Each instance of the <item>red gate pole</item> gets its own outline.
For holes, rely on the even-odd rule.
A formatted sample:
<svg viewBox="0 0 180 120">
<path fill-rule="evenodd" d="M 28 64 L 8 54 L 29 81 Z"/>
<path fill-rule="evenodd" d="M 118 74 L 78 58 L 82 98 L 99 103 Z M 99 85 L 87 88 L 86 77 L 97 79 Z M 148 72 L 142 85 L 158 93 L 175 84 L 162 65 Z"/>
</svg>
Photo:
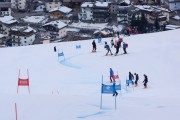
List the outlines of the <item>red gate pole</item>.
<svg viewBox="0 0 180 120">
<path fill-rule="evenodd" d="M 17 106 L 15 102 L 15 110 L 16 120 L 18 120 L 17 111 Z"/>
<path fill-rule="evenodd" d="M 29 70 L 27 68 L 28 80 L 28 90 L 29 94 L 30 94 L 29 81 Z"/>
</svg>

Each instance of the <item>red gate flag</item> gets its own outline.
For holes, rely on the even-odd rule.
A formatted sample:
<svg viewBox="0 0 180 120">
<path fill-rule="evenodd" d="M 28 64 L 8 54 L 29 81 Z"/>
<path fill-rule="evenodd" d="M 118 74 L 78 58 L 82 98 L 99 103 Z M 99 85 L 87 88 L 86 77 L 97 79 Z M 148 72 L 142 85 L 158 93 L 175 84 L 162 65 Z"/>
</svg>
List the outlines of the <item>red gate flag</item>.
<svg viewBox="0 0 180 120">
<path fill-rule="evenodd" d="M 30 93 L 29 82 L 29 72 L 27 68 L 27 72 L 28 78 L 26 79 L 24 79 L 20 78 L 20 71 L 19 69 L 18 81 L 17 92 L 18 94 L 18 90 L 19 86 L 27 86 L 28 88 L 29 95 Z"/>
</svg>

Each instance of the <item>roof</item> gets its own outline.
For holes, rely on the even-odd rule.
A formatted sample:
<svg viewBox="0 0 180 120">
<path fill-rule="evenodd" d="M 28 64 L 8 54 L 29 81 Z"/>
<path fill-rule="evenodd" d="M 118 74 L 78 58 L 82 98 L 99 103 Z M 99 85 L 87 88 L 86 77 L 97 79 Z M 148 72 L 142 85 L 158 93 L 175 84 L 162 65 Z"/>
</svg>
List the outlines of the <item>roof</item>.
<svg viewBox="0 0 180 120">
<path fill-rule="evenodd" d="M 1 34 L 0 33 L 0 38 L 6 37 L 4 36 L 6 35 Z"/>
<path fill-rule="evenodd" d="M 55 21 L 54 21 L 44 24 L 46 25 L 42 25 L 45 26 L 50 25 L 55 26 L 59 29 L 61 29 L 67 26 L 68 25 L 64 23 L 59 20 Z"/>
<path fill-rule="evenodd" d="M 9 2 L 0 2 L 0 8 L 11 8 L 11 3 Z"/>
<path fill-rule="evenodd" d="M 22 18 L 25 22 L 34 23 L 45 23 L 47 20 L 45 16 L 27 16 L 23 18 Z"/>
<path fill-rule="evenodd" d="M 10 16 L 2 16 L 4 17 L 0 17 L 0 22 L 4 23 L 5 24 L 10 24 L 18 22 L 15 18 L 14 20 L 14 17 Z"/>
<path fill-rule="evenodd" d="M 60 12 L 68 14 L 69 13 L 73 10 L 72 9 L 65 6 L 59 6 L 61 7 L 56 7 L 50 10 L 49 12 L 60 11 Z"/>
<path fill-rule="evenodd" d="M 95 6 L 100 7 L 108 7 L 109 3 L 110 2 L 102 2 L 96 1 L 95 4 Z"/>
<path fill-rule="evenodd" d="M 91 2 L 86 2 L 82 3 L 81 7 L 93 7 L 93 3 Z"/>
</svg>

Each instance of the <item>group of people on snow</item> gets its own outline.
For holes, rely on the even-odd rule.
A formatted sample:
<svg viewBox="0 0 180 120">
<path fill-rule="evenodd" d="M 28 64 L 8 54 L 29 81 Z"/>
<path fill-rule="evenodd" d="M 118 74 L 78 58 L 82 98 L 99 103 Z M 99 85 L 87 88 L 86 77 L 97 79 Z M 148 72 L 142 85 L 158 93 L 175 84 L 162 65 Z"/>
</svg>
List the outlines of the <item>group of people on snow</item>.
<svg viewBox="0 0 180 120">
<path fill-rule="evenodd" d="M 114 55 L 113 54 L 111 50 L 112 47 L 113 49 L 113 46 L 116 50 L 115 55 L 114 53 L 115 57 L 119 52 L 119 50 L 121 47 L 122 46 L 124 53 L 125 54 L 127 54 L 126 48 L 127 50 L 128 44 L 122 41 L 124 40 L 121 38 L 119 38 L 114 42 L 113 38 L 111 41 L 111 48 L 110 45 L 109 46 L 107 42 L 105 42 L 105 46 L 103 47 L 107 50 L 106 57 L 110 52 L 110 55 Z M 92 44 L 93 48 L 92 52 L 96 52 L 97 47 L 96 44 L 95 40 L 93 40 Z M 122 44 L 124 45 L 121 45 Z"/>
<path fill-rule="evenodd" d="M 137 73 L 134 73 L 134 76 L 130 71 L 128 77 L 129 77 L 128 81 L 130 81 L 125 84 L 128 86 L 129 86 L 129 84 L 135 85 L 135 87 L 138 86 L 139 76 Z M 110 83 L 115 82 L 114 74 L 114 70 L 113 72 L 112 68 L 110 68 L 110 82 L 112 82 Z M 148 78 L 146 74 L 142 75 L 144 76 L 144 81 L 143 82 L 144 88 L 147 88 Z"/>
</svg>

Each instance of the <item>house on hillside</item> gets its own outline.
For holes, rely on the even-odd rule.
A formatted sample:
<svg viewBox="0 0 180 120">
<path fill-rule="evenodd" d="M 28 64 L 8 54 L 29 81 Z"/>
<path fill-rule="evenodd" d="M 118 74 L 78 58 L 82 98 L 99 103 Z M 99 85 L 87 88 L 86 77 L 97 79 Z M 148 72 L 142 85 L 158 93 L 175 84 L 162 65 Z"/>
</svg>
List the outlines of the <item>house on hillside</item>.
<svg viewBox="0 0 180 120">
<path fill-rule="evenodd" d="M 67 24 L 64 23 L 59 20 L 55 21 L 53 21 L 45 24 L 44 26 L 43 24 L 43 28 L 45 28 L 48 32 L 49 30 L 52 39 L 54 40 L 62 38 L 66 36 L 67 36 Z"/>
<path fill-rule="evenodd" d="M 48 12 L 52 9 L 58 7 L 59 7 L 63 4 L 59 1 L 57 0 L 45 0 L 45 7 L 47 12 Z"/>
<path fill-rule="evenodd" d="M 138 6 L 134 6 L 140 11 L 141 14 L 143 12 L 145 15 L 147 19 L 147 20 L 150 24 L 154 24 L 156 17 L 158 18 L 158 21 L 160 25 L 163 25 L 169 22 L 169 15 L 171 11 L 167 9 L 157 6 L 153 6 L 141 5 L 136 5 Z M 139 16 L 141 15 L 140 13 Z"/>
<path fill-rule="evenodd" d="M 3 34 L 8 35 L 9 34 L 9 30 L 19 22 L 13 17 L 11 16 L 3 16 L 5 17 L 0 17 L 0 33 Z"/>
<path fill-rule="evenodd" d="M 65 6 L 58 6 L 60 7 L 56 7 L 50 10 L 49 12 L 49 16 L 51 20 L 70 20 L 70 19 L 72 15 L 71 13 L 72 9 Z"/>
<path fill-rule="evenodd" d="M 4 45 L 5 44 L 5 40 L 7 39 L 5 39 L 6 37 L 6 36 L 2 34 L 0 34 L 0 45 Z"/>
<path fill-rule="evenodd" d="M 86 21 L 92 21 L 93 19 L 93 5 L 95 5 L 91 2 L 86 2 L 82 3 L 82 4 L 80 8 L 79 20 L 80 19 Z"/>
<path fill-rule="evenodd" d="M 0 2 L 0 16 L 4 16 L 11 15 L 11 2 Z"/>
<path fill-rule="evenodd" d="M 178 10 L 180 10 L 180 0 L 168 0 L 169 9 L 173 11 Z"/>
<path fill-rule="evenodd" d="M 100 36 L 104 38 L 108 37 L 112 37 L 113 36 L 113 32 L 110 30 L 106 28 L 105 28 L 101 30 L 96 30 L 93 34 L 96 36 L 94 37 L 99 37 Z"/>
<path fill-rule="evenodd" d="M 62 4 L 68 7 L 73 8 L 80 8 L 81 4 L 84 2 L 92 2 L 92 0 L 62 0 Z"/>
<path fill-rule="evenodd" d="M 23 46 L 32 45 L 35 39 L 35 35 L 36 31 L 32 28 L 28 26 L 25 26 L 21 27 L 17 26 L 12 28 L 11 29 L 9 33 L 11 37 L 12 42 L 12 46 Z"/>
<path fill-rule="evenodd" d="M 108 22 L 109 20 L 110 15 L 109 10 L 109 2 L 101 2 L 97 1 L 94 3 L 93 10 L 93 21 L 96 22 L 102 23 L 103 22 Z"/>
</svg>

